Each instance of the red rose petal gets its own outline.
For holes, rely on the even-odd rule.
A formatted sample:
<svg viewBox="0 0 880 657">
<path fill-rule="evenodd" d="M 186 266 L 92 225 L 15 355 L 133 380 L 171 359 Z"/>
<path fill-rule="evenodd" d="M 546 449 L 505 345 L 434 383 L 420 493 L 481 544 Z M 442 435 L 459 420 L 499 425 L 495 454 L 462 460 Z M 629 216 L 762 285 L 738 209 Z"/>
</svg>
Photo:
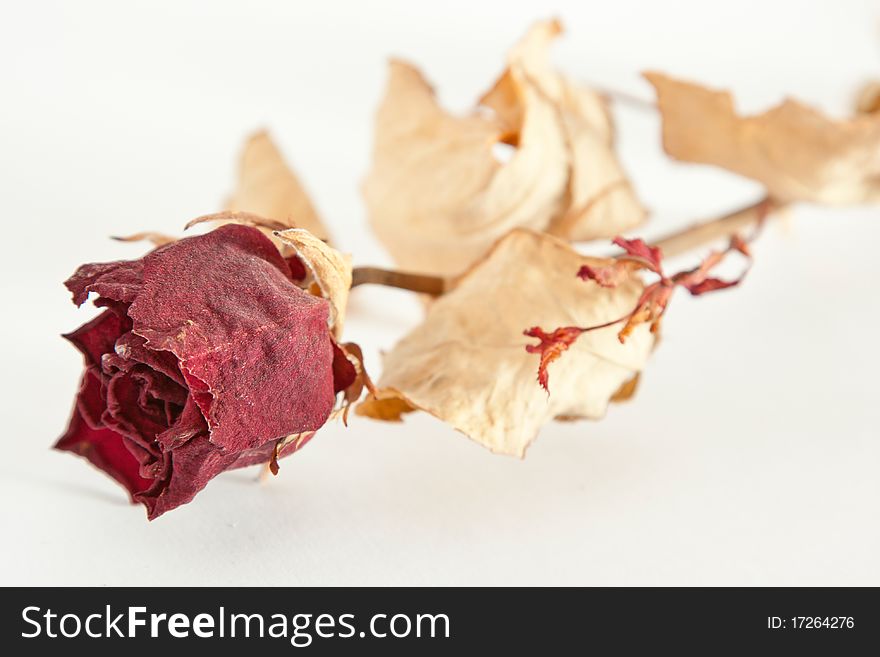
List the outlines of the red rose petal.
<svg viewBox="0 0 880 657">
<path fill-rule="evenodd" d="M 118 302 L 131 303 L 139 292 L 141 287 L 143 275 L 143 263 L 140 259 L 136 261 L 117 261 L 109 263 L 94 263 L 81 266 L 64 284 L 72 292 L 74 303 L 78 306 L 83 304 L 87 300 L 89 293 L 93 292 L 101 296 Z"/>
<path fill-rule="evenodd" d="M 180 370 L 177 359 L 171 352 L 150 349 L 146 347 L 146 339 L 129 331 L 120 336 L 116 341 L 111 350 L 122 358 L 145 364 L 149 367 L 163 374 L 181 386 L 185 386 L 184 378 Z"/>
<path fill-rule="evenodd" d="M 289 267 L 291 281 L 299 282 L 304 281 L 308 275 L 308 271 L 301 259 L 297 255 L 286 257 L 286 261 Z"/>
<path fill-rule="evenodd" d="M 357 377 L 357 370 L 341 348 L 333 341 L 333 358 L 332 365 L 334 385 L 334 392 L 337 393 L 347 388 L 352 385 Z"/>
<path fill-rule="evenodd" d="M 101 372 L 97 367 L 88 367 L 84 373 L 80 383 L 80 387 L 75 404 L 81 416 L 90 428 L 96 429 L 105 428 L 100 418 L 106 407 L 104 388 Z"/>
<path fill-rule="evenodd" d="M 106 310 L 89 322 L 70 333 L 62 336 L 76 346 L 85 356 L 87 364 L 91 365 L 100 366 L 102 355 L 113 351 L 117 338 L 122 334 L 131 329 L 131 321 L 126 317 L 121 317 L 116 313 L 110 310 Z"/>
<path fill-rule="evenodd" d="M 230 223 L 200 237 L 183 239 L 145 256 L 143 288 L 128 311 L 134 322 L 134 332 L 146 338 L 148 348 L 173 352 L 180 360 L 183 374 L 208 422 L 211 442 L 228 451 L 243 451 L 284 436 L 316 430 L 324 424 L 334 404 L 335 388 L 332 373 L 333 345 L 327 326 L 329 302 L 304 292 L 292 283 L 288 265 L 271 241 L 255 228 Z"/>
<path fill-rule="evenodd" d="M 89 460 L 92 464 L 112 477 L 125 487 L 134 500 L 135 494 L 148 488 L 153 482 L 140 476 L 140 465 L 138 461 L 126 447 L 119 434 L 108 429 L 91 427 L 81 414 L 79 402 L 73 413 L 67 430 L 54 446 L 58 449 L 75 453 Z M 84 377 L 83 387 L 89 385 Z"/>
<path fill-rule="evenodd" d="M 162 445 L 164 450 L 171 450 L 200 435 L 208 435 L 208 428 L 203 415 L 192 396 L 187 399 L 182 411 L 178 416 L 175 422 L 167 429 L 157 435 L 156 439 Z"/>
<path fill-rule="evenodd" d="M 160 452 L 155 444 L 155 436 L 165 430 L 162 416 L 156 410 L 150 411 L 141 407 L 139 403 L 139 385 L 130 372 L 118 372 L 111 377 L 106 388 L 106 409 L 101 418 L 102 423 L 107 427 L 128 438 L 154 457 L 160 457 Z"/>
<path fill-rule="evenodd" d="M 170 476 L 160 485 L 134 496 L 136 500 L 147 506 L 148 518 L 152 520 L 168 511 L 192 500 L 198 492 L 202 490 L 213 477 L 227 469 L 239 456 L 234 453 L 224 453 L 205 437 L 190 440 L 167 454 L 171 460 L 166 470 Z"/>
</svg>

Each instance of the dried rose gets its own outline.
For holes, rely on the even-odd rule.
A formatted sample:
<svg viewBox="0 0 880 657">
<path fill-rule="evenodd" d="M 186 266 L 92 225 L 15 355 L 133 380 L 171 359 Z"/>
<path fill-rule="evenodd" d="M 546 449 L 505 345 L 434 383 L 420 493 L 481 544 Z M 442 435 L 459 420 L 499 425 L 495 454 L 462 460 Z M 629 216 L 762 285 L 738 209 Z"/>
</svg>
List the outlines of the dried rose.
<svg viewBox="0 0 880 657">
<path fill-rule="evenodd" d="M 329 325 L 331 302 L 302 289 L 297 283 L 306 270 L 296 258 L 285 259 L 267 236 L 254 227 L 228 224 L 202 236 L 187 238 L 158 248 L 140 260 L 84 265 L 65 283 L 79 306 L 94 292 L 104 312 L 66 337 L 85 355 L 85 370 L 69 427 L 55 447 L 80 454 L 126 487 L 133 501 L 145 504 L 150 519 L 191 500 L 212 478 L 224 470 L 262 462 L 277 466 L 277 458 L 294 452 L 324 424 L 333 410 L 336 395 L 355 382 L 356 368 L 335 341 Z"/>
</svg>

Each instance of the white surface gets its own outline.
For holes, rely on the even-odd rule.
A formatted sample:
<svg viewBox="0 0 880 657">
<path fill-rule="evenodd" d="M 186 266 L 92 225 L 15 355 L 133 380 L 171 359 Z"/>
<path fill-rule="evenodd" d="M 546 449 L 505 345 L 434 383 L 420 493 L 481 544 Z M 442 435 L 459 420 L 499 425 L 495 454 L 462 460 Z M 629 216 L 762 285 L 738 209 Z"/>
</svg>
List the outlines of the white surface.
<svg viewBox="0 0 880 657">
<path fill-rule="evenodd" d="M 759 109 L 790 93 L 841 115 L 859 83 L 880 71 L 880 8 L 869 2 L 617 2 L 518 5 L 503 3 L 227 3 L 6 3 L 0 17 L 0 207 L 2 211 L 2 458 L 0 462 L 0 584 L 880 584 L 878 349 L 878 209 L 797 209 L 788 223 L 771 227 L 758 245 L 754 273 L 741 289 L 698 300 L 675 298 L 660 346 L 634 403 L 614 407 L 603 422 L 548 425 L 523 462 L 493 455 L 427 416 L 413 417 L 400 426 L 354 419 L 349 429 L 331 426 L 266 485 L 256 485 L 253 470 L 220 476 L 191 504 L 148 524 L 141 509 L 128 506 L 121 489 L 80 460 L 48 449 L 67 421 L 81 358 L 57 335 L 82 323 L 93 311 L 74 309 L 61 282 L 80 262 L 139 256 L 141 246 L 114 244 L 104 237 L 147 229 L 174 231 L 190 218 L 217 208 L 231 184 L 238 148 L 248 131 L 270 127 L 311 190 L 339 241 L 362 265 L 388 262 L 367 230 L 358 185 L 369 159 L 371 117 L 384 82 L 386 56 L 402 55 L 422 65 L 452 108 L 465 108 L 501 69 L 504 52 L 534 19 L 557 13 L 569 27 L 555 58 L 568 73 L 649 97 L 636 72 L 650 67 L 736 89 L 747 109 Z M 644 199 L 656 212 L 648 236 L 757 198 L 755 185 L 708 169 L 672 164 L 659 154 L 657 117 L 622 108 L 619 113 L 623 155 Z M 404 292 L 360 289 L 353 297 L 346 337 L 365 344 L 372 369 L 378 370 L 378 354 L 418 318 L 419 308 Z"/>
</svg>

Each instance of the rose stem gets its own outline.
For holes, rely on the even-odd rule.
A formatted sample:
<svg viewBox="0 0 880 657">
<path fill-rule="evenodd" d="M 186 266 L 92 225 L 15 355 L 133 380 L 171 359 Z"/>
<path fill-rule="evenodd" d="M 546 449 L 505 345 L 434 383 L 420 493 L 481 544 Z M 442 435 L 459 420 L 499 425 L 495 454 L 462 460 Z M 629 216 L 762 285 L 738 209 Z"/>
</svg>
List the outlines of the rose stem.
<svg viewBox="0 0 880 657">
<path fill-rule="evenodd" d="M 589 85 L 594 91 L 607 100 L 629 106 L 637 109 L 655 111 L 657 107 L 654 102 L 629 93 L 594 85 Z"/>
<path fill-rule="evenodd" d="M 763 218 L 784 208 L 786 204 L 766 198 L 758 202 L 716 218 L 695 224 L 687 228 L 670 234 L 654 242 L 652 246 L 659 246 L 666 257 L 674 257 L 718 239 L 729 237 L 747 227 L 756 224 Z M 355 267 L 352 276 L 352 288 L 365 284 L 373 284 L 387 286 L 435 296 L 440 296 L 452 287 L 452 280 L 438 276 L 391 270 L 374 267 Z"/>
<path fill-rule="evenodd" d="M 653 246 L 660 247 L 664 256 L 673 257 L 685 253 L 715 240 L 732 236 L 747 227 L 757 224 L 763 219 L 784 208 L 787 204 L 772 199 L 768 197 L 753 204 L 734 211 L 717 218 L 695 224 L 687 228 L 670 234 L 653 242 Z"/>
<path fill-rule="evenodd" d="M 437 276 L 390 270 L 374 267 L 355 267 L 352 273 L 352 288 L 365 284 L 374 284 L 397 288 L 440 297 L 448 288 L 447 279 Z"/>
</svg>

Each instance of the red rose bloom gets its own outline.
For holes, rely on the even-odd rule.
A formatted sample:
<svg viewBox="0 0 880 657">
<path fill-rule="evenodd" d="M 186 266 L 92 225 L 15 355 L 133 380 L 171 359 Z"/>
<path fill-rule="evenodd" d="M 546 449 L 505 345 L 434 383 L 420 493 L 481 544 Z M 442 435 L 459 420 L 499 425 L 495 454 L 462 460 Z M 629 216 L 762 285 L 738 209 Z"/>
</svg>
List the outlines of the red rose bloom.
<svg viewBox="0 0 880 657">
<path fill-rule="evenodd" d="M 70 424 L 55 448 L 77 453 L 124 485 L 134 502 L 144 503 L 150 520 L 190 500 L 215 476 L 224 470 L 273 460 L 297 449 L 305 440 L 291 442 L 276 455 L 276 447 L 285 436 L 315 432 L 325 423 L 334 407 L 336 393 L 352 384 L 357 373 L 335 342 L 328 327 L 329 303 L 297 286 L 305 271 L 299 260 L 283 258 L 272 242 L 256 228 L 227 224 L 207 234 L 186 239 L 158 248 L 140 260 L 84 265 L 65 283 L 79 306 L 93 293 L 99 295 L 94 304 L 107 309 L 66 337 L 84 354 L 85 368 Z"/>
</svg>

